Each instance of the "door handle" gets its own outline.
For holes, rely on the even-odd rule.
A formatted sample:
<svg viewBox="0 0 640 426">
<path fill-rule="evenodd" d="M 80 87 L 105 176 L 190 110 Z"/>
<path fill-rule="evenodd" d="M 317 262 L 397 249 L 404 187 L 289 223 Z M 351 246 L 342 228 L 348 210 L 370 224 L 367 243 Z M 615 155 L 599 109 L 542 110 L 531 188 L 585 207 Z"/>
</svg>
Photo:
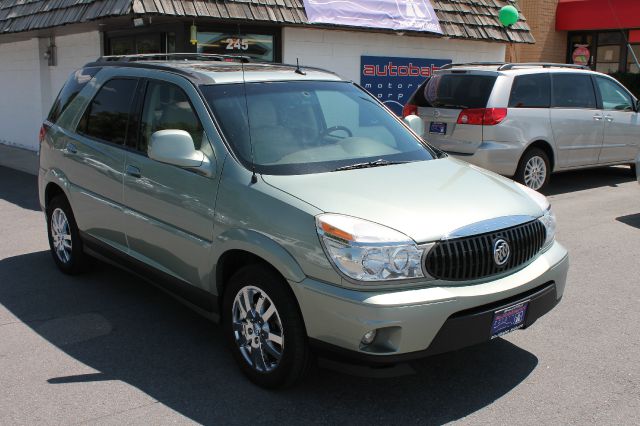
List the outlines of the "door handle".
<svg viewBox="0 0 640 426">
<path fill-rule="evenodd" d="M 593 116 L 593 119 L 597 121 L 599 121 L 603 119 L 603 116 L 598 114 L 597 114 Z"/>
<path fill-rule="evenodd" d="M 126 174 L 133 177 L 138 178 L 142 177 L 141 176 L 141 172 L 139 168 L 131 165 L 127 165 L 126 170 Z"/>
<path fill-rule="evenodd" d="M 67 143 L 66 148 L 67 153 L 74 154 L 78 153 L 77 152 L 77 148 L 75 144 L 71 143 Z"/>
<path fill-rule="evenodd" d="M 614 120 L 612 116 L 611 115 L 608 115 L 604 116 L 605 120 L 609 122 L 613 122 Z"/>
</svg>

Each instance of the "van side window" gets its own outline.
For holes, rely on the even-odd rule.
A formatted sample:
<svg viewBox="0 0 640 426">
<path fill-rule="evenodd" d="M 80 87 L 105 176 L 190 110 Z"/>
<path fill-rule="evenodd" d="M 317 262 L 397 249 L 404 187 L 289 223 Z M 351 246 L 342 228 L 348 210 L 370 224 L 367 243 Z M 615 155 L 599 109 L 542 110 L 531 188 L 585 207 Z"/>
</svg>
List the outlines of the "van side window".
<svg viewBox="0 0 640 426">
<path fill-rule="evenodd" d="M 124 143 L 126 137 L 128 124 L 132 101 L 136 90 L 137 79 L 112 79 L 105 83 L 100 89 L 87 108 L 83 116 L 78 125 L 78 132 L 95 139 L 121 145 Z"/>
<path fill-rule="evenodd" d="M 550 78 L 548 73 L 540 73 L 526 75 L 516 76 L 512 86 L 508 108 L 550 108 Z"/>
<path fill-rule="evenodd" d="M 604 110 L 627 111 L 634 111 L 633 101 L 630 95 L 619 85 L 610 79 L 601 77 L 596 77 L 596 81 L 602 100 Z"/>
<path fill-rule="evenodd" d="M 595 93 L 590 74 L 557 73 L 553 75 L 553 106 L 560 108 L 583 109 L 596 109 L 597 105 Z"/>
<path fill-rule="evenodd" d="M 139 150 L 145 153 L 153 133 L 160 130 L 174 129 L 187 131 L 192 137 L 195 149 L 200 149 L 203 136 L 203 128 L 184 91 L 174 84 L 156 81 L 150 81 L 147 88 L 145 101 L 142 114 Z"/>
</svg>

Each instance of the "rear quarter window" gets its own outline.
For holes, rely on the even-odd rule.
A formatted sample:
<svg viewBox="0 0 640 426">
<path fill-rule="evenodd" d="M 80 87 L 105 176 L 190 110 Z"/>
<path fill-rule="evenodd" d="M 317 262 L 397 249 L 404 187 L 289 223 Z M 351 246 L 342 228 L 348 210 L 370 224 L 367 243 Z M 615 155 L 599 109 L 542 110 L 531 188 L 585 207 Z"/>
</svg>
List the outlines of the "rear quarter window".
<svg viewBox="0 0 640 426">
<path fill-rule="evenodd" d="M 426 86 L 424 92 L 424 96 L 426 100 L 431 106 L 441 108 L 485 108 L 498 76 L 492 75 L 462 74 L 440 74 L 431 77 Z"/>
<path fill-rule="evenodd" d="M 88 68 L 82 68 L 72 73 L 63 86 L 53 104 L 47 119 L 50 122 L 55 124 L 61 115 L 92 78 L 100 71 L 101 67 L 92 67 Z"/>
<path fill-rule="evenodd" d="M 516 76 L 513 83 L 508 106 L 510 108 L 550 108 L 550 77 L 548 73 L 535 74 Z"/>
</svg>

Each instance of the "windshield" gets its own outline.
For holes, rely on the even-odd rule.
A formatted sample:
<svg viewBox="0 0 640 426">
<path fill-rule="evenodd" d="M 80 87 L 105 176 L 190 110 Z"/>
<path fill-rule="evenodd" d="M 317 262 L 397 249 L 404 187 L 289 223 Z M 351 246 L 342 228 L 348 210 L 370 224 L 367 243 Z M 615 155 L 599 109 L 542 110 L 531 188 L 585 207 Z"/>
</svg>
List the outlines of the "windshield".
<svg viewBox="0 0 640 426">
<path fill-rule="evenodd" d="M 328 172 L 354 165 L 384 166 L 401 162 L 430 160 L 435 156 L 387 110 L 367 93 L 348 82 L 319 82 L 298 81 L 290 82 L 246 83 L 246 100 L 243 84 L 227 84 L 202 86 L 202 90 L 228 142 L 237 156 L 247 167 L 251 167 L 252 149 L 256 173 L 277 175 Z"/>
<path fill-rule="evenodd" d="M 459 74 L 440 74 L 431 78 L 424 89 L 424 96 L 427 102 L 433 107 L 462 109 L 467 108 L 485 108 L 497 77 L 489 75 Z"/>
</svg>

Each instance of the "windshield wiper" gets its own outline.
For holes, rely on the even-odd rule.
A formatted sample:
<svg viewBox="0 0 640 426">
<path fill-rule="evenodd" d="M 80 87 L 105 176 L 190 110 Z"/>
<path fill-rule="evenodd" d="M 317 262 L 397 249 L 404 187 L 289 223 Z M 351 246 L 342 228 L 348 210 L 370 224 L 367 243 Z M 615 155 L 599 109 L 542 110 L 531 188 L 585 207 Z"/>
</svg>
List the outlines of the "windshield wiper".
<svg viewBox="0 0 640 426">
<path fill-rule="evenodd" d="M 338 171 L 358 169 L 378 167 L 391 165 L 408 163 L 410 161 L 390 161 L 382 159 L 379 159 L 374 161 L 368 162 L 358 163 L 350 165 L 337 168 L 332 171 Z"/>
</svg>

